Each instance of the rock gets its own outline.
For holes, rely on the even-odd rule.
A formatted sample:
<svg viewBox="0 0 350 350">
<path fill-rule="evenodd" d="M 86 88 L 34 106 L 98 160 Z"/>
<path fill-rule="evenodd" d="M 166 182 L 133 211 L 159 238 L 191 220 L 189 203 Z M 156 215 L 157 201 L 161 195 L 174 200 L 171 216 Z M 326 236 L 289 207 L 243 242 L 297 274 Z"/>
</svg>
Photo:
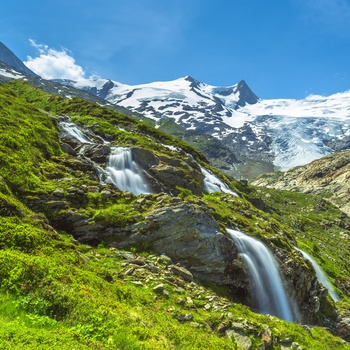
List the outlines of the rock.
<svg viewBox="0 0 350 350">
<path fill-rule="evenodd" d="M 261 338 L 266 346 L 270 347 L 272 344 L 272 339 L 273 341 L 272 334 L 272 333 L 270 329 L 266 326 L 265 326 L 261 334 Z"/>
<path fill-rule="evenodd" d="M 173 166 L 169 164 L 174 161 L 173 159 L 162 157 L 162 161 L 156 166 L 150 168 L 149 173 L 154 177 L 167 189 L 166 192 L 177 195 L 176 187 L 180 187 L 188 189 L 195 194 L 198 195 L 202 194 L 204 187 L 204 176 L 201 171 L 198 165 L 192 161 L 191 165 L 183 161 L 177 166 Z"/>
<path fill-rule="evenodd" d="M 159 163 L 159 159 L 152 152 L 147 150 L 143 148 L 136 147 L 132 147 L 131 149 L 132 155 L 133 160 L 140 166 L 144 169 L 147 170 L 152 166 L 157 166 Z"/>
<path fill-rule="evenodd" d="M 252 343 L 251 339 L 242 332 L 238 332 L 230 329 L 226 331 L 226 335 L 227 337 L 232 339 L 233 338 L 237 344 L 238 348 L 242 350 L 251 350 L 252 348 Z"/>
<path fill-rule="evenodd" d="M 121 249 L 127 249 L 131 247 L 140 247 L 149 249 L 158 254 L 163 254 L 175 262 L 181 261 L 182 267 L 173 267 L 173 273 L 176 273 L 188 282 L 192 281 L 193 277 L 219 284 L 225 284 L 235 286 L 236 282 L 233 277 L 242 275 L 244 266 L 240 264 L 239 269 L 232 270 L 232 263 L 237 255 L 237 251 L 232 239 L 220 232 L 220 227 L 211 215 L 209 210 L 204 205 L 182 202 L 174 204 L 160 204 L 151 209 L 143 220 L 122 228 L 107 227 L 98 231 L 95 235 L 89 234 L 89 237 L 82 237 L 83 231 L 79 232 L 79 240 L 86 242 L 91 238 L 106 242 L 111 246 Z M 162 257 L 162 261 L 170 262 L 168 258 Z M 187 266 L 191 268 L 191 272 L 187 267 Z"/>
<path fill-rule="evenodd" d="M 337 152 L 318 159 L 306 165 L 292 169 L 283 173 L 275 173 L 270 176 L 265 175 L 254 180 L 252 184 L 256 186 L 262 186 L 295 191 L 317 195 L 324 194 L 333 194 L 326 199 L 339 207 L 342 211 L 350 215 L 350 204 L 348 197 L 350 186 L 350 150 L 346 150 L 341 152 Z M 315 210 L 323 210 L 323 203 L 319 203 Z"/>
<path fill-rule="evenodd" d="M 63 198 L 65 194 L 64 195 L 64 191 L 63 188 L 57 188 L 50 194 L 54 197 L 61 199 Z"/>
<path fill-rule="evenodd" d="M 132 284 L 139 286 L 143 286 L 143 283 L 140 281 L 131 281 Z"/>
<path fill-rule="evenodd" d="M 134 264 L 139 266 L 143 266 L 145 265 L 145 261 L 141 259 L 133 259 L 129 261 L 131 262 L 129 263 Z"/>
<path fill-rule="evenodd" d="M 192 321 L 193 317 L 193 315 L 191 314 L 187 314 L 183 315 L 180 315 L 176 316 L 176 319 L 181 322 L 184 321 Z"/>
<path fill-rule="evenodd" d="M 158 263 L 164 264 L 167 265 L 171 265 L 172 263 L 172 259 L 169 257 L 163 254 L 161 255 L 160 255 L 158 259 Z"/>
<path fill-rule="evenodd" d="M 97 186 L 88 186 L 87 191 L 91 193 L 99 193 L 99 187 Z"/>
<path fill-rule="evenodd" d="M 175 274 L 182 277 L 185 280 L 191 282 L 193 280 L 193 276 L 191 272 L 184 268 L 179 266 L 174 265 L 173 267 L 172 265 L 171 271 Z"/>
<path fill-rule="evenodd" d="M 112 196 L 112 192 L 108 190 L 105 189 L 101 191 L 101 195 L 102 199 L 106 200 L 107 199 L 111 198 Z"/>
<path fill-rule="evenodd" d="M 73 156 L 77 156 L 77 152 L 74 150 L 72 146 L 67 143 L 61 142 L 63 143 L 60 143 L 61 150 L 66 153 Z"/>
<path fill-rule="evenodd" d="M 177 301 L 177 304 L 181 305 L 179 306 L 184 306 L 186 303 L 184 299 L 179 298 Z"/>
<path fill-rule="evenodd" d="M 160 293 L 164 291 L 164 284 L 160 284 L 156 286 L 153 288 L 153 291 L 157 292 L 155 293 Z"/>
<path fill-rule="evenodd" d="M 109 154 L 110 154 L 110 146 L 107 144 L 97 144 L 95 145 L 89 145 L 84 151 L 84 156 L 88 157 L 89 158 L 93 161 L 97 163 L 107 163 Z"/>
<path fill-rule="evenodd" d="M 204 310 L 208 310 L 207 311 L 211 309 L 211 305 L 207 303 L 208 304 L 205 304 L 204 308 L 206 309 Z"/>
<path fill-rule="evenodd" d="M 339 318 L 339 319 L 336 326 L 336 334 L 343 339 L 348 342 L 350 342 L 350 317 L 346 317 L 344 318 Z"/>
<path fill-rule="evenodd" d="M 47 201 L 46 203 L 45 201 L 45 206 L 53 210 L 59 211 L 64 209 L 68 209 L 70 204 L 69 202 L 65 201 Z"/>
<path fill-rule="evenodd" d="M 151 271 L 152 272 L 156 273 L 159 272 L 160 268 L 157 266 L 152 264 L 148 264 L 147 266 L 146 264 L 147 269 Z"/>
<path fill-rule="evenodd" d="M 231 327 L 235 330 L 238 331 L 244 331 L 244 325 L 241 323 L 234 322 L 236 323 L 232 323 Z"/>
<path fill-rule="evenodd" d="M 217 329 L 218 333 L 222 334 L 226 332 L 227 328 L 227 326 L 223 323 L 221 323 L 218 327 Z"/>
</svg>

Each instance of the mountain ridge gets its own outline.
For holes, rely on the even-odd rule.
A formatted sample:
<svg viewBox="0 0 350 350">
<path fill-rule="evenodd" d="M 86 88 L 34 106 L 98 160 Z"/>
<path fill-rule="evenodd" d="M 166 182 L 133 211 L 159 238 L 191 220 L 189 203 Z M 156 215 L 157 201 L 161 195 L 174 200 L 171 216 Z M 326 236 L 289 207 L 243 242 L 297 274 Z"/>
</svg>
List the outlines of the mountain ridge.
<svg viewBox="0 0 350 350">
<path fill-rule="evenodd" d="M 21 72 L 34 76 L 38 76 L 38 75 L 28 68 L 11 50 L 4 44 L 0 41 L 0 61 L 1 61 L 14 68 Z"/>
<path fill-rule="evenodd" d="M 149 118 L 150 123 L 170 133 L 175 130 L 177 136 L 187 140 L 206 154 L 211 163 L 217 166 L 228 175 L 238 178 L 253 178 L 262 173 L 278 170 L 287 170 L 295 166 L 303 165 L 328 154 L 349 148 L 350 130 L 350 91 L 331 95 L 327 97 L 312 95 L 302 100 L 283 99 L 265 100 L 258 98 L 243 79 L 229 87 L 215 86 L 200 82 L 189 75 L 175 80 L 136 85 L 129 85 L 108 79 L 93 78 L 76 81 L 64 79 L 55 79 L 52 83 L 62 84 L 48 87 L 47 91 L 66 96 L 79 96 L 78 90 L 90 93 L 82 98 L 93 101 L 93 96 L 99 99 L 94 102 L 125 109 L 124 111 L 141 119 L 144 117 Z M 224 150 L 223 156 L 215 157 L 212 148 L 214 143 Z M 15 79 L 21 77 L 8 71 L 3 79 Z M 30 77 L 30 81 L 38 86 L 42 84 L 44 88 L 50 84 L 44 80 L 36 82 Z M 181 132 L 167 124 L 168 119 L 183 128 Z M 68 91 L 66 87 L 78 89 Z M 207 136 L 208 144 L 204 141 Z"/>
</svg>

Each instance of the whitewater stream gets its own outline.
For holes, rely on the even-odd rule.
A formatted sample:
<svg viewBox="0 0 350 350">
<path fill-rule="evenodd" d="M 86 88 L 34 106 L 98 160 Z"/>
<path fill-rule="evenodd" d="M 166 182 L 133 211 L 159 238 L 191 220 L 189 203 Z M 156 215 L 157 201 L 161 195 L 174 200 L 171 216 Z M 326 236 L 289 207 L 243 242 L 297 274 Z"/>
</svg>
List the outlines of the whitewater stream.
<svg viewBox="0 0 350 350">
<path fill-rule="evenodd" d="M 239 196 L 235 192 L 231 190 L 227 184 L 222 181 L 216 176 L 201 166 L 200 167 L 202 172 L 205 177 L 204 182 L 204 186 L 205 190 L 209 193 L 218 192 L 222 192 L 231 194 L 235 196 Z"/>
<path fill-rule="evenodd" d="M 330 295 L 335 302 L 339 301 L 340 299 L 338 295 L 331 284 L 323 271 L 316 261 L 308 254 L 302 250 L 300 249 L 295 247 L 295 249 L 301 253 L 306 260 L 310 261 L 316 273 L 316 276 L 320 284 L 322 284 L 328 291 Z"/>
<path fill-rule="evenodd" d="M 131 149 L 126 147 L 112 147 L 111 152 L 109 158 L 109 162 L 108 166 L 106 170 L 106 182 L 111 183 L 123 191 L 127 191 L 131 192 L 136 195 L 149 193 L 151 192 L 147 183 L 147 182 L 143 176 L 142 171 L 136 163 L 132 160 L 132 156 Z"/>
<path fill-rule="evenodd" d="M 227 229 L 227 231 L 235 242 L 238 250 L 246 266 L 250 278 L 252 307 L 253 310 L 263 314 L 268 314 L 277 316 L 282 319 L 293 322 L 295 318 L 292 311 L 289 299 L 284 289 L 280 275 L 278 264 L 272 253 L 269 250 L 262 242 L 239 231 Z"/>
</svg>

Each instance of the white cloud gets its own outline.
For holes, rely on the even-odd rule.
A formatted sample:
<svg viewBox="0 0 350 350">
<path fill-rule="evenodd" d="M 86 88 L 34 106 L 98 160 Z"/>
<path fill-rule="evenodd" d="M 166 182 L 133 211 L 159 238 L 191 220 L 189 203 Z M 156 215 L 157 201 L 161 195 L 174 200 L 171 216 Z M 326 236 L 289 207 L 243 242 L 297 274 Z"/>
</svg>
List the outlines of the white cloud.
<svg viewBox="0 0 350 350">
<path fill-rule="evenodd" d="M 63 49 L 60 51 L 50 48 L 46 45 L 41 44 L 37 44 L 34 40 L 30 40 L 32 46 L 34 46 L 39 51 L 39 56 L 34 58 L 30 56 L 27 57 L 27 61 L 24 62 L 26 66 L 42 77 L 46 79 L 63 79 L 80 80 L 85 78 L 85 72 L 82 67 L 76 64 L 75 60 L 69 53 L 68 49 Z"/>
</svg>

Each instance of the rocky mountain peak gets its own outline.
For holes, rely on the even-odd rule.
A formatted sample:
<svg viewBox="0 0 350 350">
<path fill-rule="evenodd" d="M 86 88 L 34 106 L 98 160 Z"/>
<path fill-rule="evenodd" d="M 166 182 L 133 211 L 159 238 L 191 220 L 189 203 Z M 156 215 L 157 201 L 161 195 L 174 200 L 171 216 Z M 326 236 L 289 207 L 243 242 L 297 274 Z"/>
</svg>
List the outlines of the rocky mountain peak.
<svg viewBox="0 0 350 350">
<path fill-rule="evenodd" d="M 1 42 L 0 43 L 0 61 L 1 61 L 19 71 L 23 72 L 32 76 L 39 76 L 27 67 L 24 64 L 9 48 Z"/>
<path fill-rule="evenodd" d="M 258 102 L 259 98 L 250 88 L 244 80 L 239 81 L 236 86 L 236 91 L 239 92 L 240 97 L 237 103 L 238 106 L 244 107 L 247 103 L 250 104 L 254 104 Z"/>
<path fill-rule="evenodd" d="M 198 87 L 200 83 L 201 82 L 197 80 L 190 76 L 187 76 L 183 79 L 190 82 L 190 84 L 191 82 L 190 87 L 194 88 L 192 87 Z"/>
</svg>

